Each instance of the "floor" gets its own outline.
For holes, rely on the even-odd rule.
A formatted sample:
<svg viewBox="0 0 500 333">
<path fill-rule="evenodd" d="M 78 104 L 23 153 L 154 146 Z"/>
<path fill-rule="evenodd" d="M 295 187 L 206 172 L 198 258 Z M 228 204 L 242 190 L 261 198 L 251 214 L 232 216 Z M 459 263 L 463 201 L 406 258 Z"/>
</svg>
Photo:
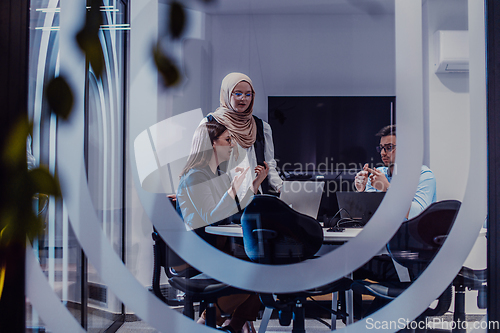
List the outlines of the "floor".
<svg viewBox="0 0 500 333">
<path fill-rule="evenodd" d="M 159 331 L 151 327 L 132 314 L 123 325 L 118 329 L 117 333 L 158 333 Z M 305 324 L 307 333 L 324 333 L 331 332 L 330 328 L 324 324 L 314 319 L 306 319 Z M 280 326 L 278 319 L 272 319 L 268 322 L 266 333 L 283 332 L 291 332 L 292 328 L 292 324 L 289 326 Z M 253 324 L 257 332 L 259 331 L 261 320 L 259 319 Z M 316 297 L 317 300 L 325 299 L 330 300 L 332 294 L 328 295 Z M 341 320 L 337 320 L 337 328 L 346 327 Z M 182 313 L 182 306 L 173 307 L 171 308 Z M 323 320 L 330 324 L 330 319 L 321 319 Z M 195 303 L 195 313 L 197 313 L 197 303 Z M 167 333 L 173 333 L 171 332 L 164 332 Z"/>
<path fill-rule="evenodd" d="M 136 321 L 134 322 L 129 322 L 125 323 L 116 333 L 157 333 L 158 331 L 152 328 L 145 323 L 141 321 Z M 306 329 L 307 333 L 324 333 L 331 332 L 329 328 L 317 321 L 312 319 L 306 319 Z M 280 326 L 277 318 L 270 321 L 266 331 L 266 333 L 283 332 L 291 332 L 293 326 L 284 327 Z M 258 333 L 260 323 L 260 319 L 255 323 L 255 327 Z M 339 320 L 337 324 L 337 328 L 344 327 L 344 324 Z"/>
<path fill-rule="evenodd" d="M 124 323 L 116 333 L 158 333 L 158 331 L 139 320 Z M 306 329 L 307 333 L 324 333 L 331 332 L 329 328 L 321 323 L 313 319 L 306 319 Z M 266 333 L 291 332 L 293 326 L 284 327 L 279 325 L 278 319 L 272 319 L 269 323 L 267 327 Z M 483 315 L 466 315 L 467 322 L 480 321 Z M 452 322 L 452 313 L 448 313 L 439 318 L 447 322 Z M 337 329 L 345 327 L 345 326 L 339 319 L 337 322 Z M 261 320 L 257 320 L 255 327 L 258 332 Z"/>
</svg>

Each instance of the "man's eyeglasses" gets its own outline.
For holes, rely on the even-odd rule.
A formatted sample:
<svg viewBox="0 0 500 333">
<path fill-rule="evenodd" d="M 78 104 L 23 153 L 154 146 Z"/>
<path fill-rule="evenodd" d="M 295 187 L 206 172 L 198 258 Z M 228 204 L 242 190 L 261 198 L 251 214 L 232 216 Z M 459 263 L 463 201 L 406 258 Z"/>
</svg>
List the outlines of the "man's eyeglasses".
<svg viewBox="0 0 500 333">
<path fill-rule="evenodd" d="M 380 153 L 383 151 L 381 150 L 385 150 L 385 152 L 389 152 L 389 153 L 393 151 L 396 147 L 396 145 L 390 144 L 383 146 L 381 145 L 376 147 L 377 152 Z"/>
<path fill-rule="evenodd" d="M 253 93 L 246 93 L 244 94 L 240 92 L 233 92 L 232 95 L 233 95 L 237 98 L 241 98 L 242 97 L 247 99 L 252 97 L 253 95 Z"/>
</svg>

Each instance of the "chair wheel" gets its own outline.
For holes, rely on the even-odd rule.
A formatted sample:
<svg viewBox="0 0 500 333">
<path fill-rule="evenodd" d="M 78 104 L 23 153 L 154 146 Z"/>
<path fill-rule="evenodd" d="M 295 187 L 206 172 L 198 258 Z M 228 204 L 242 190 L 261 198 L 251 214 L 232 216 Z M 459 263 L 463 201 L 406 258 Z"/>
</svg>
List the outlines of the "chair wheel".
<svg viewBox="0 0 500 333">
<path fill-rule="evenodd" d="M 292 316 L 292 312 L 290 308 L 288 306 L 287 308 L 279 311 L 279 322 L 281 326 L 288 326 L 291 324 Z"/>
</svg>

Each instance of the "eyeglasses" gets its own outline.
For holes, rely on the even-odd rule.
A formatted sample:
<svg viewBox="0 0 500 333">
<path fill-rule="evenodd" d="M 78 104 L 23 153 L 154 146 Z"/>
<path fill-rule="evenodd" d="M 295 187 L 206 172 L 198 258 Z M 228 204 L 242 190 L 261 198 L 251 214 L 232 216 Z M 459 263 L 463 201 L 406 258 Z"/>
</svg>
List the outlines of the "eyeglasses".
<svg viewBox="0 0 500 333">
<path fill-rule="evenodd" d="M 244 94 L 240 92 L 233 92 L 232 95 L 233 95 L 237 98 L 238 98 L 242 97 L 247 99 L 252 97 L 253 95 L 253 93 L 246 93 Z"/>
<path fill-rule="evenodd" d="M 389 152 L 389 153 L 393 151 L 396 147 L 396 145 L 390 144 L 383 146 L 381 145 L 376 147 L 377 152 L 380 153 L 383 151 L 381 150 L 385 150 L 385 152 Z"/>
</svg>

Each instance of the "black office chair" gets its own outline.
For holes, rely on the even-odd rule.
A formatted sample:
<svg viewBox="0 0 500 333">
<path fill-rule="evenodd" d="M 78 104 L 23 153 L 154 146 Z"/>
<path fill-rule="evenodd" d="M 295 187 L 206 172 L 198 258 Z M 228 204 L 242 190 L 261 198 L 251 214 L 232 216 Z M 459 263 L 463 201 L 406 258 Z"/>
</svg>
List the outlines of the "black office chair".
<svg viewBox="0 0 500 333">
<path fill-rule="evenodd" d="M 320 249 L 323 241 L 323 231 L 318 221 L 308 216 L 299 213 L 274 196 L 266 195 L 256 195 L 243 212 L 241 220 L 245 252 L 252 261 L 260 263 L 273 265 L 290 264 L 314 258 L 315 253 Z M 293 317 L 293 333 L 300 333 L 305 332 L 305 306 L 307 297 L 325 295 L 333 292 L 349 290 L 352 280 L 343 278 L 327 285 L 311 290 L 300 292 L 284 294 L 277 294 L 277 300 L 273 295 L 265 294 L 260 295 L 261 300 L 265 306 L 279 311 L 279 321 L 281 326 L 289 326 Z M 340 316 L 347 316 L 329 308 L 330 313 Z M 320 321 L 329 326 L 324 321 Z"/>
<path fill-rule="evenodd" d="M 422 273 L 439 250 L 444 242 L 454 222 L 461 203 L 455 200 L 446 200 L 432 204 L 419 215 L 403 223 L 387 245 L 390 257 L 400 264 L 408 268 L 411 280 L 414 281 Z M 375 299 L 366 313 L 369 314 L 375 311 L 400 295 L 412 282 L 387 281 L 376 281 L 356 280 L 351 287 L 356 294 L 372 295 Z M 450 308 L 452 297 L 452 285 L 450 285 L 438 299 L 437 307 L 426 309 L 417 320 L 424 320 L 428 316 L 438 316 L 443 314 Z"/>
<path fill-rule="evenodd" d="M 154 258 L 152 285 L 151 291 L 161 300 L 170 306 L 183 305 L 183 314 L 194 320 L 194 302 L 200 302 L 200 314 L 205 307 L 206 309 L 206 325 L 212 327 L 216 327 L 216 312 L 215 308 L 218 298 L 234 294 L 249 293 L 248 291 L 242 290 L 228 285 L 214 279 L 189 279 L 201 272 L 188 265 L 173 251 L 168 246 L 155 229 L 152 234 L 154 242 L 153 248 Z M 168 278 L 169 285 L 160 286 L 160 280 L 162 268 L 165 274 Z M 171 296 L 176 293 L 171 291 L 181 290 L 184 294 L 183 299 L 177 299 Z M 172 268 L 182 266 L 188 266 L 184 270 L 177 271 Z M 175 202 L 170 199 L 173 206 L 175 207 Z M 223 316 L 229 316 L 229 314 L 223 314 Z"/>
<path fill-rule="evenodd" d="M 480 309 L 486 309 L 487 305 L 487 278 L 486 269 L 480 270 L 474 270 L 463 266 L 452 283 L 455 288 L 454 317 L 454 322 L 466 322 L 465 303 L 465 293 L 466 289 L 471 290 L 478 290 L 477 303 L 477 307 Z M 465 333 L 466 329 L 457 326 L 453 331 L 453 333 Z"/>
</svg>

